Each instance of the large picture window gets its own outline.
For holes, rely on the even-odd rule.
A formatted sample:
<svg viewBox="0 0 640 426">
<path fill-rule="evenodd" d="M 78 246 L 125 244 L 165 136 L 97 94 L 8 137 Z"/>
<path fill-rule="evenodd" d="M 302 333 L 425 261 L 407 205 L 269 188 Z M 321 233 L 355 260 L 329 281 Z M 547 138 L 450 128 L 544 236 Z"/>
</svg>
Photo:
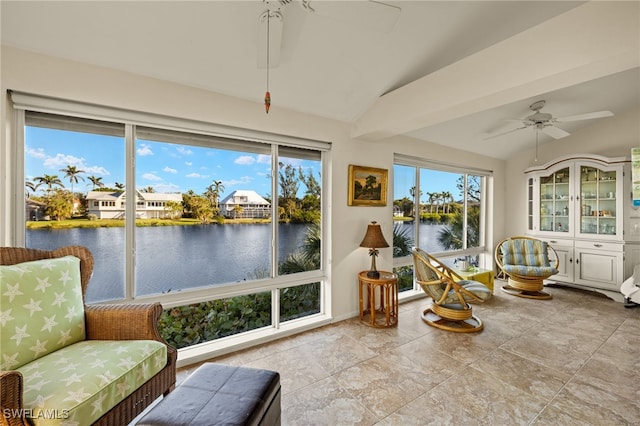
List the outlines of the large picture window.
<svg viewBox="0 0 640 426">
<path fill-rule="evenodd" d="M 156 127 L 124 122 L 114 122 L 33 111 L 27 108 L 18 111 L 23 120 L 24 172 L 24 246 L 48 250 L 67 245 L 83 245 L 90 249 L 96 260 L 86 302 L 125 302 L 140 299 L 161 301 L 166 309 L 161 322 L 163 336 L 180 348 L 256 329 L 277 327 L 284 323 L 323 313 L 325 289 L 322 200 L 323 153 L 330 145 L 297 141 L 290 145 L 269 139 L 220 136 L 197 125 L 195 130 Z"/>
<path fill-rule="evenodd" d="M 399 275 L 399 290 L 414 290 L 411 252 L 411 246 L 417 246 L 430 253 L 442 257 L 470 256 L 475 258 L 484 248 L 484 229 L 486 181 L 489 172 L 460 169 L 450 166 L 444 166 L 425 160 L 396 156 L 394 167 L 394 211 L 394 236 L 393 240 L 394 270 Z"/>
</svg>

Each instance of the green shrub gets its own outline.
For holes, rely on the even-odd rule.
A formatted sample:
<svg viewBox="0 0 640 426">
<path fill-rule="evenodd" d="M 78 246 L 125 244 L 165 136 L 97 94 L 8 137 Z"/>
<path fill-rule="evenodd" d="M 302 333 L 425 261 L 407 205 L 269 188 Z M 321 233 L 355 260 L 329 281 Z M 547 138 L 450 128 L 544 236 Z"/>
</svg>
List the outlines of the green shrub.
<svg viewBox="0 0 640 426">
<path fill-rule="evenodd" d="M 160 334 L 168 343 L 178 349 L 236 334 L 272 325 L 271 310 L 271 292 L 259 293 L 239 296 L 165 309 L 162 314 L 159 323 Z M 286 321 L 320 312 L 320 282 L 281 289 L 280 312 L 280 321 Z"/>
<path fill-rule="evenodd" d="M 413 273 L 413 266 L 410 265 L 398 267 L 393 269 L 393 272 L 397 274 L 398 278 L 398 290 L 399 292 L 413 289 L 413 284 L 414 280 Z"/>
</svg>

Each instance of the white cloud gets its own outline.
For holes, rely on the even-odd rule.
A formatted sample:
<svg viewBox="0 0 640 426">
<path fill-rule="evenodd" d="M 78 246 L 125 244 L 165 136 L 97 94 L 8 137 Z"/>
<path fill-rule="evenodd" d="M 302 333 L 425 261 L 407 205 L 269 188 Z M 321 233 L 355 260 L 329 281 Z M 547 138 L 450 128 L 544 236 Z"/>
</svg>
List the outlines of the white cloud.
<svg viewBox="0 0 640 426">
<path fill-rule="evenodd" d="M 43 166 L 50 169 L 58 169 L 65 168 L 69 165 L 77 167 L 80 170 L 84 170 L 84 158 L 76 157 L 72 155 L 66 155 L 59 153 L 54 157 L 46 158 L 43 162 Z"/>
<path fill-rule="evenodd" d="M 179 153 L 183 155 L 189 155 L 193 154 L 193 150 L 192 152 L 190 149 L 180 146 L 176 148 Z"/>
<path fill-rule="evenodd" d="M 258 157 L 257 162 L 261 164 L 270 164 L 271 162 L 271 156 L 269 155 L 259 154 Z"/>
<path fill-rule="evenodd" d="M 93 167 L 88 167 L 84 169 L 87 174 L 91 176 L 92 175 L 101 175 L 106 176 L 110 175 L 110 172 L 105 168 L 101 166 L 91 166 Z"/>
<path fill-rule="evenodd" d="M 137 150 L 137 154 L 141 156 L 145 156 L 154 155 L 152 150 L 151 149 L 150 145 L 141 143 L 139 148 Z"/>
<path fill-rule="evenodd" d="M 46 156 L 44 149 L 42 148 L 32 149 L 34 148 L 28 148 L 26 151 L 27 155 L 34 158 L 41 159 L 45 158 Z"/>
<path fill-rule="evenodd" d="M 190 166 L 194 163 L 186 161 L 185 164 L 185 165 Z"/>
<path fill-rule="evenodd" d="M 253 156 L 245 155 L 247 156 L 241 156 L 235 159 L 234 162 L 235 164 L 244 165 L 250 165 L 255 164 L 256 160 Z"/>
<path fill-rule="evenodd" d="M 181 192 L 179 186 L 175 184 L 171 183 L 159 183 L 161 184 L 156 184 L 154 185 L 154 189 L 159 193 L 170 193 Z"/>
<path fill-rule="evenodd" d="M 244 176 L 239 179 L 227 180 L 226 180 L 222 183 L 226 186 L 246 185 L 247 184 L 253 181 L 253 178 L 249 176 Z"/>
<path fill-rule="evenodd" d="M 176 174 L 177 172 L 177 170 L 169 167 L 167 166 L 163 168 L 163 171 L 169 173 Z"/>
<path fill-rule="evenodd" d="M 281 158 L 281 162 L 286 165 L 291 165 L 295 167 L 299 166 L 302 162 L 302 160 L 301 159 L 289 158 Z"/>
<path fill-rule="evenodd" d="M 75 166 L 78 170 L 82 170 L 86 176 L 98 175 L 103 176 L 109 176 L 110 172 L 103 166 L 87 166 L 85 163 L 85 158 L 59 153 L 54 157 L 47 157 L 43 148 L 39 148 L 37 149 L 33 149 L 27 150 L 27 155 L 36 158 L 45 159 L 42 163 L 43 167 L 59 171 L 69 166 Z M 80 176 L 87 177 L 82 175 Z"/>
<path fill-rule="evenodd" d="M 158 176 L 152 173 L 146 173 L 142 175 L 142 177 L 143 179 L 153 181 L 160 181 L 163 179 Z"/>
<path fill-rule="evenodd" d="M 186 175 L 187 178 L 203 178 L 207 176 L 197 173 L 194 172 Z"/>
</svg>

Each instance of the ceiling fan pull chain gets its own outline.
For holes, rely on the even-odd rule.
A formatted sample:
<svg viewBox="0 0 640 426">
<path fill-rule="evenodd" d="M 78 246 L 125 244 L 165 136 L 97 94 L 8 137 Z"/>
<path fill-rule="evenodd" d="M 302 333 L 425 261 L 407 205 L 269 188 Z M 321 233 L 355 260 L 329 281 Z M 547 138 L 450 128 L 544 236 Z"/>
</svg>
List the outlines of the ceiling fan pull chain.
<svg viewBox="0 0 640 426">
<path fill-rule="evenodd" d="M 267 36 L 266 38 L 267 42 L 266 63 L 266 91 L 264 100 L 265 110 L 268 115 L 271 103 L 271 99 L 269 89 L 269 74 L 270 62 L 269 64 L 270 59 L 269 55 L 270 45 L 270 15 L 271 13 L 268 9 L 267 14 Z M 268 7 L 268 1 L 267 4 Z"/>
</svg>

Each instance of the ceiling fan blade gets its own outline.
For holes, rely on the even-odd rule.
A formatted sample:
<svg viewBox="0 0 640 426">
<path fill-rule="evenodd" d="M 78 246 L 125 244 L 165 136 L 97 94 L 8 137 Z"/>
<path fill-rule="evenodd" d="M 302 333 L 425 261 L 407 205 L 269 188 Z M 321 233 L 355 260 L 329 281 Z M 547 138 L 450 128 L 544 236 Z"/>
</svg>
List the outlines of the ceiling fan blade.
<svg viewBox="0 0 640 426">
<path fill-rule="evenodd" d="M 557 127 L 553 126 L 545 126 L 540 130 L 544 133 L 554 138 L 554 139 L 558 139 L 563 138 L 570 135 L 571 134 Z"/>
<path fill-rule="evenodd" d="M 559 117 L 554 120 L 557 122 L 566 122 L 583 120 L 599 118 L 613 116 L 614 114 L 609 111 L 598 111 L 600 112 L 595 112 L 576 115 L 563 117 Z"/>
<path fill-rule="evenodd" d="M 259 69 L 267 69 L 267 60 L 269 63 L 269 68 L 275 68 L 279 66 L 280 60 L 280 55 L 282 40 L 282 32 L 283 26 L 282 15 L 277 11 L 272 11 L 266 10 L 259 16 L 259 22 L 257 48 L 257 64 Z M 266 12 L 271 14 L 267 23 Z M 269 47 L 267 50 L 267 38 L 269 43 Z M 269 31 L 267 33 L 267 27 Z"/>
<path fill-rule="evenodd" d="M 517 131 L 520 130 L 528 128 L 528 126 L 522 126 L 517 128 L 502 132 L 491 134 L 483 138 L 483 140 L 488 140 L 500 137 Z"/>
<path fill-rule="evenodd" d="M 401 8 L 397 6 L 371 0 L 365 1 L 317 1 L 310 0 L 301 2 L 304 9 L 317 15 L 344 22 L 354 26 L 389 33 L 394 27 L 400 15 Z"/>
</svg>

